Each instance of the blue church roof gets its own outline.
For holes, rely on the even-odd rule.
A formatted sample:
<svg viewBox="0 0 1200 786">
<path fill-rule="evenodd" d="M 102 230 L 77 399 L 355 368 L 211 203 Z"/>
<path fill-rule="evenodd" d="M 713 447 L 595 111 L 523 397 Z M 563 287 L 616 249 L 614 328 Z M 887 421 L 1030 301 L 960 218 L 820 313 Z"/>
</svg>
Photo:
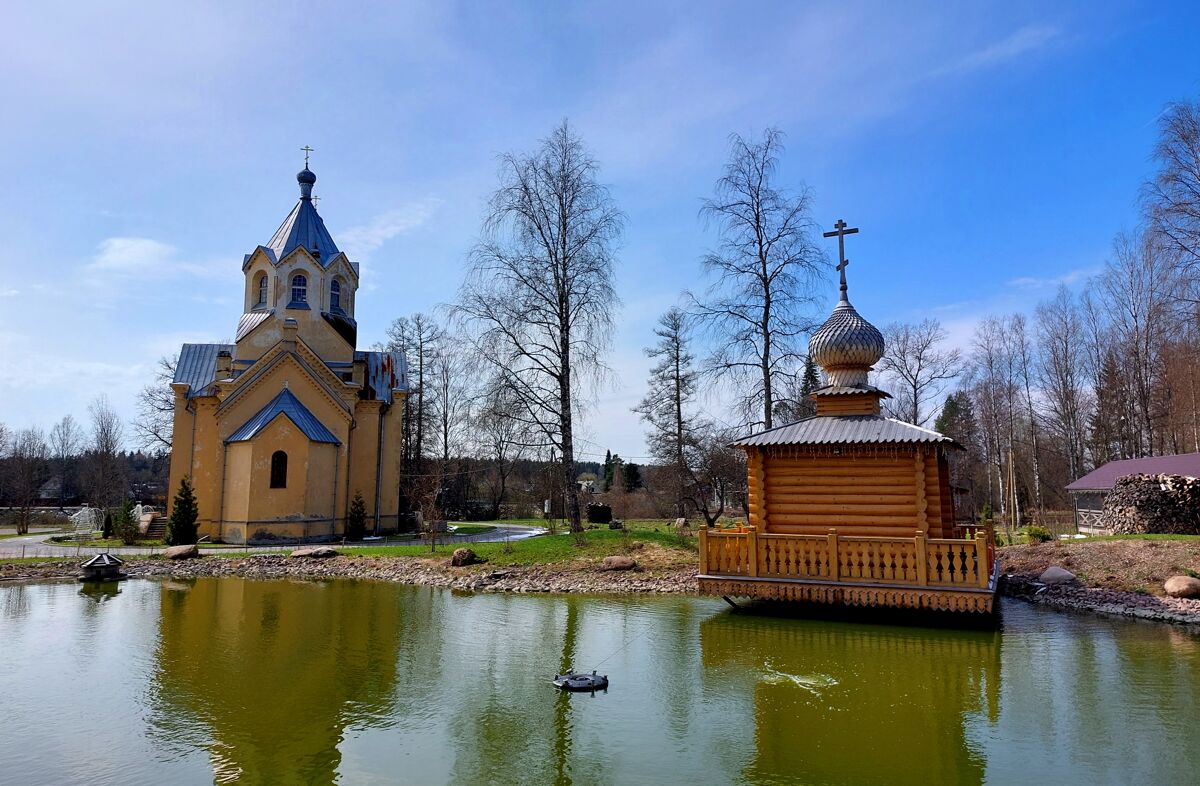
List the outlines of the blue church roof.
<svg viewBox="0 0 1200 786">
<path fill-rule="evenodd" d="M 172 383 L 184 383 L 190 385 L 186 396 L 190 399 L 202 394 L 215 379 L 218 353 L 222 351 L 233 353 L 236 347 L 231 344 L 184 344 L 180 352 Z"/>
<path fill-rule="evenodd" d="M 266 406 L 233 433 L 225 442 L 229 443 L 247 441 L 252 439 L 279 415 L 286 415 L 311 441 L 336 444 L 340 442 L 317 417 L 310 412 L 286 387 Z"/>
<path fill-rule="evenodd" d="M 303 246 L 325 267 L 340 252 L 332 237 L 326 228 L 312 201 L 311 190 L 316 177 L 306 168 L 297 177 L 301 190 L 301 197 L 266 246 L 275 254 L 275 260 L 281 260 L 298 247 Z"/>
</svg>

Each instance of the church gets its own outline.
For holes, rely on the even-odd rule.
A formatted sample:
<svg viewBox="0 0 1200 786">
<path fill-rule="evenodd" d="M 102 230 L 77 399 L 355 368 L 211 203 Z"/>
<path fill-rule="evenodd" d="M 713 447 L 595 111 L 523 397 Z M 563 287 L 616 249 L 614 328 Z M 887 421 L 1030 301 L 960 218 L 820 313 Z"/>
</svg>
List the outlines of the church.
<svg viewBox="0 0 1200 786">
<path fill-rule="evenodd" d="M 368 532 L 394 531 L 398 525 L 402 427 L 407 384 L 405 360 L 401 353 L 358 351 L 355 305 L 361 270 L 337 246 L 316 209 L 312 192 L 317 176 L 306 166 L 297 176 L 300 199 L 268 242 L 243 257 L 244 306 L 233 344 L 183 344 L 172 383 L 175 403 L 169 498 L 177 492 L 185 475 L 192 480 L 199 510 L 199 534 L 213 541 L 241 544 L 282 538 L 316 540 L 340 537 L 352 499 L 360 493 L 366 504 Z"/>
</svg>

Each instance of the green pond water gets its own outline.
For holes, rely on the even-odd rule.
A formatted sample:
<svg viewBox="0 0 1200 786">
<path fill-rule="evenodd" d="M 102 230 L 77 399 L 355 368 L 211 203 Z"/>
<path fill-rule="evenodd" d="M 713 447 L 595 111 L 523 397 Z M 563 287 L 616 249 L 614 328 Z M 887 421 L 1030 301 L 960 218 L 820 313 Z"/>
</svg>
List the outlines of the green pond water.
<svg viewBox="0 0 1200 786">
<path fill-rule="evenodd" d="M 730 613 L 721 601 L 683 597 L 586 597 L 468 594 L 383 583 L 223 580 L 132 581 L 92 588 L 66 582 L 0 586 L 0 784 L 404 783 L 513 784 L 1196 783 L 1200 762 L 1200 637 L 1179 628 L 1056 613 L 1006 602 L 1000 631 L 952 630 L 778 618 Z M 613 681 L 607 694 L 561 694 L 548 681 L 565 664 L 589 669 L 600 665 Z"/>
</svg>

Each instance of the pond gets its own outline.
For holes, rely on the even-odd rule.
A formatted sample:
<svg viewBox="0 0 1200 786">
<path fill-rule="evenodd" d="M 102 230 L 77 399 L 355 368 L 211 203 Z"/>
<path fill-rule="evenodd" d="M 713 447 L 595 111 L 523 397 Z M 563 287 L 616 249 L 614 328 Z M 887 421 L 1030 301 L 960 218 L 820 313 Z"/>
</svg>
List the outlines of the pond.
<svg viewBox="0 0 1200 786">
<path fill-rule="evenodd" d="M 776 618 L 732 613 L 719 601 L 690 597 L 588 597 L 470 594 L 384 583 L 220 579 L 129 581 L 92 588 L 65 582 L 0 586 L 0 782 L 17 784 L 392 783 L 648 784 L 1077 783 L 1193 782 L 1199 768 L 1200 638 L 1182 629 L 1049 611 L 1006 601 L 1001 631 L 953 630 Z M 609 674 L 613 685 L 607 694 L 558 694 L 548 681 L 565 664 Z"/>
</svg>

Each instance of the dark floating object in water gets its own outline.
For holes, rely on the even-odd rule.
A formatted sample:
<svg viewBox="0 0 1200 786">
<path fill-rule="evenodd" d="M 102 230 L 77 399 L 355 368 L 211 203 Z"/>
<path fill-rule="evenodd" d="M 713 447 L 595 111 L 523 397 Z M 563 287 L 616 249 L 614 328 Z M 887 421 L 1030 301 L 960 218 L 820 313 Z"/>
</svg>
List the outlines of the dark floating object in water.
<svg viewBox="0 0 1200 786">
<path fill-rule="evenodd" d="M 607 690 L 609 683 L 607 675 L 599 675 L 593 670 L 590 674 L 586 674 L 570 672 L 555 676 L 553 683 L 557 688 L 567 691 L 582 692 L 593 692 L 597 690 Z"/>
<path fill-rule="evenodd" d="M 123 561 L 116 557 L 107 553 L 100 553 L 80 565 L 83 573 L 79 577 L 80 581 L 116 581 L 126 579 L 128 575 L 121 571 Z"/>
</svg>

